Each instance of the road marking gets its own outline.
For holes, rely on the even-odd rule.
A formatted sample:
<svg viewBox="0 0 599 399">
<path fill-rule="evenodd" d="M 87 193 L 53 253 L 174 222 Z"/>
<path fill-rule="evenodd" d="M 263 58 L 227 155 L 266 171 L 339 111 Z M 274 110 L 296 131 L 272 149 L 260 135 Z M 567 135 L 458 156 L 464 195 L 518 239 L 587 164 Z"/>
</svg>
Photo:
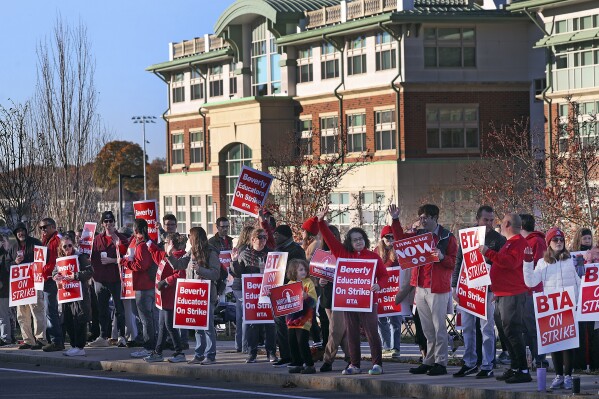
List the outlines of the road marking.
<svg viewBox="0 0 599 399">
<path fill-rule="evenodd" d="M 4 368 L 0 368 L 0 371 L 48 375 L 77 378 L 90 379 L 121 382 L 171 387 L 192 389 L 221 392 L 245 394 L 271 397 L 295 399 L 318 399 L 312 397 L 288 395 L 264 392 L 249 391 L 230 389 L 199 386 L 148 381 L 106 377 L 79 375 L 65 373 L 47 372 L 27 370 Z"/>
</svg>

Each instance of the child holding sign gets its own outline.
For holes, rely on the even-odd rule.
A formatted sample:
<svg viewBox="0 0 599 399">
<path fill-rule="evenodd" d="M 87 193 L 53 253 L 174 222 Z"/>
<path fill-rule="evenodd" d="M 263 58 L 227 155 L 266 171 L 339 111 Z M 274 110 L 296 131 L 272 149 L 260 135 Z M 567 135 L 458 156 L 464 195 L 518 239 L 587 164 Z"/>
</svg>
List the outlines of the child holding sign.
<svg viewBox="0 0 599 399">
<path fill-rule="evenodd" d="M 288 339 L 292 360 L 289 369 L 289 373 L 312 374 L 316 372 L 310 350 L 309 342 L 310 332 L 314 310 L 317 298 L 314 283 L 308 276 L 309 265 L 306 261 L 299 259 L 292 259 L 288 266 L 287 272 L 288 284 L 301 281 L 303 289 L 303 309 L 298 312 L 290 314 L 286 316 L 286 322 L 288 329 Z M 302 364 L 306 365 L 305 369 Z"/>
<path fill-rule="evenodd" d="M 558 227 L 553 227 L 546 233 L 546 241 L 548 246 L 543 258 L 538 261 L 536 268 L 533 269 L 534 265 L 533 250 L 528 246 L 525 250 L 524 264 L 523 268 L 525 284 L 529 287 L 534 287 L 543 282 L 543 291 L 554 289 L 563 289 L 567 287 L 574 287 L 574 293 L 578 296 L 580 285 L 580 279 L 573 264 L 570 254 L 565 247 L 565 240 L 563 232 Z M 552 357 L 556 372 L 556 376 L 551 385 L 552 390 L 561 388 L 572 389 L 572 365 L 574 349 L 569 349 L 561 351 L 553 352 Z"/>
</svg>

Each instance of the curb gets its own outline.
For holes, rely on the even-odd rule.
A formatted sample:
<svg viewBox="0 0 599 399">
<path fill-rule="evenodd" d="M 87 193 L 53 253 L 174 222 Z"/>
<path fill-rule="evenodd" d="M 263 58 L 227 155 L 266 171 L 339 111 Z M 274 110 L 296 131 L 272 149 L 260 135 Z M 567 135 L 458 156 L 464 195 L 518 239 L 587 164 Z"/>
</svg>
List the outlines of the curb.
<svg viewBox="0 0 599 399">
<path fill-rule="evenodd" d="M 560 399 L 571 399 L 573 395 L 533 392 L 521 392 L 492 389 L 469 388 L 465 386 L 458 387 L 420 383 L 404 382 L 385 380 L 389 375 L 376 376 L 362 375 L 351 377 L 343 377 L 339 374 L 293 375 L 260 371 L 249 371 L 245 369 L 226 368 L 210 366 L 194 367 L 183 365 L 164 363 L 149 364 L 136 361 L 107 361 L 35 356 L 24 354 L 0 353 L 0 363 L 20 363 L 71 368 L 84 368 L 90 370 L 98 370 L 136 373 L 157 376 L 171 376 L 223 382 L 241 382 L 275 386 L 289 386 L 289 382 L 303 388 L 330 391 L 338 391 L 356 394 L 428 399 L 433 398 L 461 399 L 465 398 L 472 399 L 539 399 L 543 398 Z M 582 393 L 588 397 L 592 395 Z"/>
</svg>

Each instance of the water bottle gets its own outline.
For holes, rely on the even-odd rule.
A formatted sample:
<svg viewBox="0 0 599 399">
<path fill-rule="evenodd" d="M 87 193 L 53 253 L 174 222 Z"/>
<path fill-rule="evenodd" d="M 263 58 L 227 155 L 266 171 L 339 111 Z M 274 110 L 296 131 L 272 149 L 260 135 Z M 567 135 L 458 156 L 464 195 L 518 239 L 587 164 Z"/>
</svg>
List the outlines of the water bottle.
<svg viewBox="0 0 599 399">
<path fill-rule="evenodd" d="M 530 370 L 532 367 L 532 354 L 530 350 L 529 346 L 526 346 L 526 356 L 527 366 Z"/>
</svg>

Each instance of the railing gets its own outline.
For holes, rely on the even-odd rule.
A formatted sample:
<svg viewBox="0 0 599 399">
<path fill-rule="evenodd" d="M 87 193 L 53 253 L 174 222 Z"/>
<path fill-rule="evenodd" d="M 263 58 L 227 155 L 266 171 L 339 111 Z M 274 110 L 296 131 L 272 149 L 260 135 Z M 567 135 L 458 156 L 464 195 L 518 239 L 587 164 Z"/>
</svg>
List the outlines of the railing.
<svg viewBox="0 0 599 399">
<path fill-rule="evenodd" d="M 353 0 L 339 5 L 328 7 L 313 11 L 306 12 L 306 29 L 312 29 L 323 26 L 342 22 L 342 12 L 341 7 L 346 6 L 346 16 L 348 21 L 355 19 L 378 14 L 389 11 L 397 10 L 397 0 Z"/>
<path fill-rule="evenodd" d="M 190 40 L 185 40 L 181 42 L 173 44 L 173 58 L 175 59 L 189 56 L 206 52 L 205 37 L 198 37 Z M 209 35 L 209 51 L 220 49 L 228 46 L 228 44 L 221 38 L 214 35 Z"/>
</svg>

